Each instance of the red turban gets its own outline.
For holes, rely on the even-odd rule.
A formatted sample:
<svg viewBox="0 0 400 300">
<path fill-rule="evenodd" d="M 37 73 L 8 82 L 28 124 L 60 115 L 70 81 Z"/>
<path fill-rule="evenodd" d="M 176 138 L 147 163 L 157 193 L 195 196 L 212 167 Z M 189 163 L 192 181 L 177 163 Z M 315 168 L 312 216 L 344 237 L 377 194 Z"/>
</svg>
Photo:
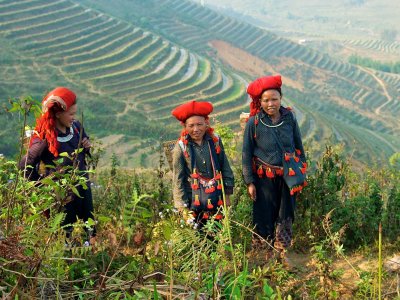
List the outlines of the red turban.
<svg viewBox="0 0 400 300">
<path fill-rule="evenodd" d="M 56 157 L 58 156 L 58 148 L 59 144 L 57 140 L 57 136 L 58 134 L 56 128 L 55 114 L 60 111 L 59 108 L 66 112 L 70 107 L 76 103 L 76 94 L 72 91 L 64 87 L 58 87 L 48 93 L 43 99 L 42 104 L 42 108 L 43 112 L 41 116 L 36 120 L 36 125 L 35 130 L 38 136 L 31 139 L 31 145 L 37 137 L 43 140 L 46 139 L 48 143 L 48 148 L 51 153 Z M 56 106 L 57 104 L 56 110 L 48 110 L 51 108 Z"/>
<path fill-rule="evenodd" d="M 65 111 L 69 109 L 71 106 L 75 104 L 76 100 L 76 94 L 72 91 L 64 87 L 58 87 L 48 93 L 44 98 L 42 102 L 42 108 L 43 112 L 46 112 L 49 108 L 53 107 L 56 103 Z"/>
<path fill-rule="evenodd" d="M 250 116 L 252 116 L 256 114 L 260 109 L 260 98 L 262 94 L 265 90 L 272 89 L 276 89 L 280 91 L 282 84 L 281 76 L 279 75 L 275 75 L 277 76 L 267 76 L 259 78 L 254 81 L 250 83 L 247 89 L 247 92 L 252 99 L 253 100 L 250 104 Z"/>
<path fill-rule="evenodd" d="M 247 92 L 253 100 L 258 100 L 263 92 L 264 91 L 270 89 L 280 89 L 282 84 L 281 76 L 279 75 L 275 75 L 277 76 L 268 76 L 262 77 L 257 79 L 248 85 Z"/>
<path fill-rule="evenodd" d="M 172 111 L 172 115 L 177 119 L 182 122 L 185 122 L 189 117 L 194 116 L 202 116 L 207 118 L 209 114 L 213 111 L 213 107 L 211 103 L 209 102 L 197 102 L 194 100 L 192 100 L 177 107 Z"/>
</svg>

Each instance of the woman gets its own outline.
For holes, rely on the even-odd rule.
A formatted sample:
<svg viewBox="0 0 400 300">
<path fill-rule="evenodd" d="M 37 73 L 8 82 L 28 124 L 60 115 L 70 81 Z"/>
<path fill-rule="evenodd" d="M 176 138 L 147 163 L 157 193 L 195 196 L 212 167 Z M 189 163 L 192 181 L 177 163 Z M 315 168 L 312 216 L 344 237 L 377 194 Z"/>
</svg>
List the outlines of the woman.
<svg viewBox="0 0 400 300">
<path fill-rule="evenodd" d="M 37 166 L 42 161 L 46 167 L 44 176 L 48 176 L 56 170 L 54 167 L 50 167 L 55 165 L 54 161 L 60 158 L 60 153 L 67 152 L 71 158 L 79 147 L 85 149 L 78 154 L 74 160 L 64 156 L 62 162 L 58 169 L 66 166 L 78 168 L 87 179 L 85 156 L 89 154 L 89 150 L 91 146 L 89 139 L 79 122 L 74 119 L 77 111 L 76 96 L 74 92 L 64 87 L 57 87 L 46 95 L 42 102 L 42 114 L 36 121 L 35 133 L 31 139 L 28 151 L 20 162 L 20 168 L 24 170 L 26 177 L 32 180 L 38 180 L 43 176 L 39 174 Z M 71 201 L 64 205 L 66 216 L 63 223 L 66 229 L 67 238 L 71 237 L 72 225 L 78 217 L 82 219 L 86 222 L 90 218 L 94 219 L 92 197 L 89 181 L 86 188 L 78 187 L 79 197 L 73 193 L 69 193 L 71 197 Z M 90 238 L 95 235 L 94 228 L 87 228 L 87 232 L 88 236 L 85 245 L 90 244 Z"/>
<path fill-rule="evenodd" d="M 300 159 L 304 164 L 302 172 L 305 171 L 305 156 L 299 127 L 292 111 L 282 106 L 281 75 L 261 77 L 249 84 L 247 92 L 252 99 L 250 106 L 250 115 L 245 128 L 244 135 L 242 157 L 242 163 L 244 180 L 247 185 L 249 195 L 253 201 L 253 219 L 256 233 L 263 238 L 254 237 L 252 246 L 264 248 L 263 239 L 280 251 L 281 257 L 286 260 L 285 254 L 292 241 L 292 225 L 294 218 L 296 192 L 300 191 L 302 187 L 298 187 L 294 190 L 290 190 L 283 177 L 283 155 L 290 153 L 296 160 Z M 272 256 L 272 249 L 268 246 L 267 259 Z"/>
<path fill-rule="evenodd" d="M 213 217 L 218 220 L 222 218 L 220 206 L 223 206 L 223 193 L 225 193 L 226 204 L 229 205 L 229 196 L 233 193 L 234 181 L 234 176 L 224 151 L 223 145 L 219 136 L 215 134 L 213 128 L 210 127 L 208 115 L 212 112 L 214 106 L 209 102 L 201 102 L 191 101 L 177 107 L 172 111 L 172 115 L 183 124 L 183 129 L 180 137 L 173 150 L 173 194 L 175 207 L 185 215 L 189 214 L 194 218 L 195 226 L 204 225 L 207 220 Z"/>
</svg>

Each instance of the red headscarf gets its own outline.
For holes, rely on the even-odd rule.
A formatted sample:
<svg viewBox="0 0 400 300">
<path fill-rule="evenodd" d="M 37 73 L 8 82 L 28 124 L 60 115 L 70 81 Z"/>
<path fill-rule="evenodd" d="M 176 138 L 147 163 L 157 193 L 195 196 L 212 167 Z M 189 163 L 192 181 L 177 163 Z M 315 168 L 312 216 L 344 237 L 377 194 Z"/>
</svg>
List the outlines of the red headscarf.
<svg viewBox="0 0 400 300">
<path fill-rule="evenodd" d="M 209 102 L 198 102 L 194 100 L 193 100 L 176 107 L 172 112 L 172 114 L 175 118 L 183 123 L 190 117 L 193 116 L 202 116 L 208 119 L 208 115 L 213 111 L 213 107 L 211 103 Z"/>
<path fill-rule="evenodd" d="M 270 89 L 276 89 L 281 93 L 282 80 L 280 74 L 275 76 L 267 76 L 259 78 L 254 81 L 250 83 L 247 89 L 247 92 L 252 99 L 252 101 L 250 104 L 250 116 L 253 116 L 259 112 L 261 107 L 260 98 L 263 92 Z"/>
<path fill-rule="evenodd" d="M 193 116 L 202 116 L 208 121 L 209 115 L 213 110 L 213 105 L 209 102 L 198 102 L 194 100 L 182 104 L 177 107 L 171 112 L 174 117 L 181 122 L 182 125 L 184 125 L 185 121 L 189 118 Z M 186 136 L 187 138 L 188 133 L 184 128 L 181 133 L 181 139 L 187 142 Z M 215 139 L 217 138 L 213 135 L 214 130 L 211 126 L 207 128 L 207 133 Z"/>
<path fill-rule="evenodd" d="M 46 139 L 48 143 L 48 148 L 51 153 L 56 157 L 58 156 L 58 146 L 56 126 L 55 116 L 57 112 L 66 111 L 73 105 L 76 103 L 76 96 L 74 92 L 64 87 L 58 87 L 51 91 L 43 98 L 42 103 L 42 109 L 43 113 L 36 121 L 36 125 L 35 130 L 38 136 L 41 140 Z M 31 144 L 33 140 L 32 138 Z"/>
</svg>

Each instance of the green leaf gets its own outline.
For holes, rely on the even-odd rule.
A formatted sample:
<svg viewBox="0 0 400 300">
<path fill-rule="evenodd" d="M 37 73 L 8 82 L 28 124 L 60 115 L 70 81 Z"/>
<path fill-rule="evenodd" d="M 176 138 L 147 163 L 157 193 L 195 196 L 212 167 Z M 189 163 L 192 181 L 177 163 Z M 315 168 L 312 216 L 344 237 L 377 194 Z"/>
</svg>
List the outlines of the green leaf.
<svg viewBox="0 0 400 300">
<path fill-rule="evenodd" d="M 75 186 L 71 186 L 71 191 L 72 189 L 73 193 L 79 197 L 80 197 L 80 195 L 76 187 Z"/>
<path fill-rule="evenodd" d="M 156 300 L 160 299 L 159 294 L 157 291 L 156 283 L 154 282 L 153 281 L 154 292 L 153 294 L 154 300 Z"/>
<path fill-rule="evenodd" d="M 270 287 L 266 281 L 264 281 L 263 290 L 263 291 L 265 295 L 266 296 L 271 297 L 274 293 L 274 292 L 271 286 Z"/>
<path fill-rule="evenodd" d="M 163 227 L 163 233 L 164 237 L 166 240 L 170 240 L 171 239 L 172 231 L 171 226 L 167 225 Z"/>
<path fill-rule="evenodd" d="M 60 155 L 58 156 L 63 157 L 69 157 L 69 154 L 67 152 L 63 152 L 58 154 Z"/>
<path fill-rule="evenodd" d="M 111 222 L 112 218 L 102 215 L 98 216 L 97 215 L 97 219 L 99 222 L 106 223 Z"/>
<path fill-rule="evenodd" d="M 50 231 L 54 233 L 55 232 L 56 232 L 60 225 L 64 217 L 64 214 L 62 213 L 58 213 L 53 220 L 51 226 Z"/>
<path fill-rule="evenodd" d="M 92 218 L 88 218 L 87 222 L 88 226 L 94 226 L 96 224 L 94 220 Z"/>
<path fill-rule="evenodd" d="M 42 179 L 41 182 L 41 183 L 52 186 L 56 186 L 58 184 L 50 178 L 48 177 L 46 177 Z"/>
<path fill-rule="evenodd" d="M 13 101 L 12 106 L 8 111 L 9 112 L 16 112 L 20 110 L 21 108 L 20 104 L 16 102 L 14 102 Z"/>
</svg>

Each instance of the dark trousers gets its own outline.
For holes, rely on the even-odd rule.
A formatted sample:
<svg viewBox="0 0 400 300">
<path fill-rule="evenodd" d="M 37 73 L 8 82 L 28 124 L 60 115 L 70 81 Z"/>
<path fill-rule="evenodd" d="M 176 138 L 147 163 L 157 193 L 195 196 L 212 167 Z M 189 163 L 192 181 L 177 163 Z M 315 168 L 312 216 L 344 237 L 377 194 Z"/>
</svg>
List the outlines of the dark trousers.
<svg viewBox="0 0 400 300">
<path fill-rule="evenodd" d="M 283 248 L 290 246 L 292 235 L 292 223 L 294 220 L 295 200 L 295 196 L 291 196 L 289 189 L 282 177 L 278 176 L 274 178 L 258 178 L 255 183 L 256 189 L 256 200 L 253 204 L 253 222 L 255 226 L 255 232 L 270 242 L 279 241 Z"/>
<path fill-rule="evenodd" d="M 76 195 L 73 196 L 73 200 L 68 203 L 64 206 L 64 212 L 67 214 L 63 222 L 64 227 L 66 225 L 72 224 L 77 221 L 77 218 L 81 219 L 85 222 L 90 218 L 94 220 L 93 211 L 93 205 L 92 194 L 90 186 L 90 182 L 88 182 L 88 188 L 84 190 L 82 186 L 78 187 L 78 190 L 80 197 Z M 72 226 L 67 226 L 66 229 L 67 233 L 72 232 Z M 95 228 L 92 228 L 90 235 L 95 237 Z M 88 231 L 86 228 L 85 230 L 87 233 Z"/>
</svg>

